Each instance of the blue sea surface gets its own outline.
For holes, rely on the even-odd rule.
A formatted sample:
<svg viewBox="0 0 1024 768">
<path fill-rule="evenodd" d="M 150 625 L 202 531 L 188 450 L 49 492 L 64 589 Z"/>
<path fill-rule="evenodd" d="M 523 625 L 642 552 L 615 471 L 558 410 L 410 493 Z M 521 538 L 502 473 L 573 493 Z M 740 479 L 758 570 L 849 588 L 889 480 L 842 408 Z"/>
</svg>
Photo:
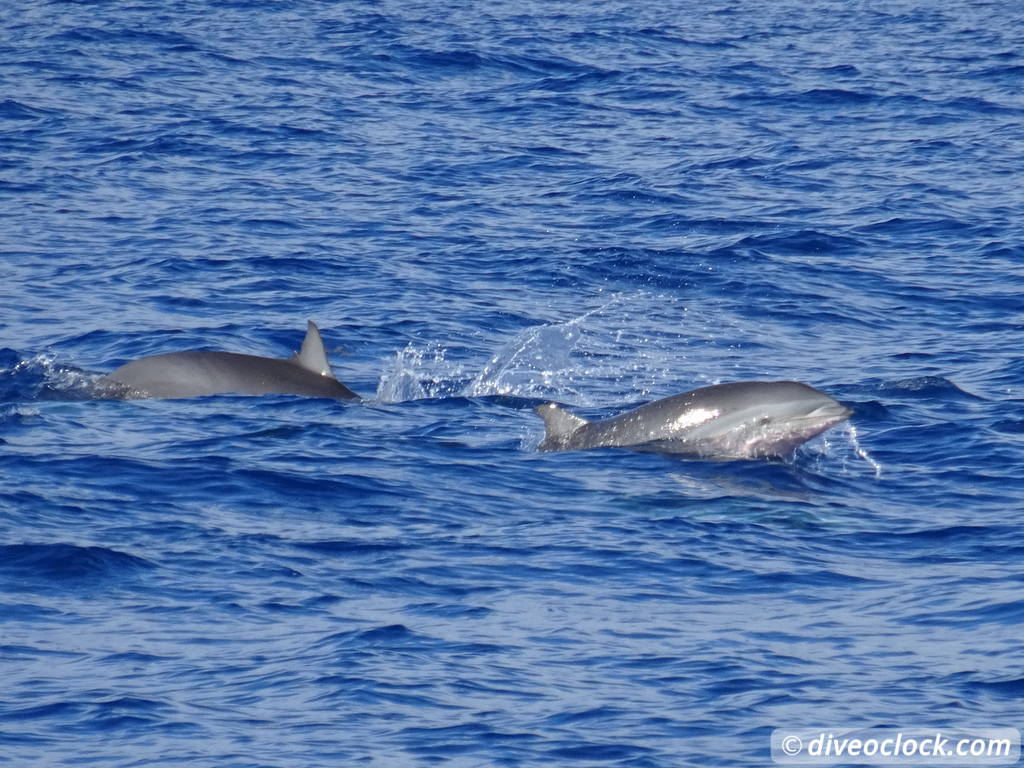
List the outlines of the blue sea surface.
<svg viewBox="0 0 1024 768">
<path fill-rule="evenodd" d="M 408 0 L 175 2 L 8 0 L 0 20 L 0 766 L 329 766 L 613 766 L 653 768 L 769 766 L 772 729 L 787 727 L 1019 727 L 1024 704 L 1024 11 L 1018 2 L 668 0 L 662 3 Z M 706 384 L 749 379 L 806 381 L 855 409 L 854 417 L 783 461 L 702 462 L 620 450 L 538 453 L 543 427 L 531 408 L 551 398 L 595 418 Z M 339 379 L 366 398 L 354 403 L 286 396 L 121 401 L 95 398 L 96 376 L 137 357 L 199 347 L 286 358 L 300 345 L 308 318 L 320 323 Z"/>
</svg>

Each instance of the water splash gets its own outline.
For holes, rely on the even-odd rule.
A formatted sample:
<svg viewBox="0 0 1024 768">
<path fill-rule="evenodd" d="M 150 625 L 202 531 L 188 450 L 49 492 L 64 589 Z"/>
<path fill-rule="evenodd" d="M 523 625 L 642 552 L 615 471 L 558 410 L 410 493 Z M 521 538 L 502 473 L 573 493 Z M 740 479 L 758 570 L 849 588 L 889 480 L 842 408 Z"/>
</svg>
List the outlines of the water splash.
<svg viewBox="0 0 1024 768">
<path fill-rule="evenodd" d="M 860 445 L 858 432 L 856 426 L 851 423 L 847 422 L 845 426 L 847 434 L 854 452 L 857 456 L 868 464 L 874 471 L 876 479 L 881 477 L 882 470 L 882 466 Z"/>
<path fill-rule="evenodd" d="M 378 400 L 384 403 L 396 403 L 412 400 L 456 396 L 466 377 L 463 365 L 446 360 L 446 349 L 438 344 L 430 343 L 421 348 L 410 343 L 390 360 L 381 375 L 376 394 Z"/>
<path fill-rule="evenodd" d="M 584 407 L 638 402 L 725 380 L 776 376 L 756 356 L 768 348 L 750 341 L 740 347 L 735 340 L 757 338 L 755 329 L 742 327 L 733 316 L 696 299 L 683 302 L 677 297 L 640 291 L 603 297 L 599 305 L 565 321 L 524 328 L 489 357 L 477 371 L 472 363 L 455 364 L 445 359 L 445 347 L 438 343 L 406 347 L 387 363 L 376 392 L 382 402 L 452 396 L 477 397 L 498 395 L 557 400 Z"/>
<path fill-rule="evenodd" d="M 97 383 L 99 376 L 72 366 L 57 363 L 53 354 L 40 353 L 22 360 L 12 351 L 0 369 L 0 400 L 6 401 L 25 400 L 82 400 L 95 398 L 100 391 Z"/>
<path fill-rule="evenodd" d="M 861 445 L 858 439 L 859 435 L 855 426 L 848 421 L 835 427 L 829 432 L 801 447 L 801 453 L 814 455 L 818 463 L 833 458 L 841 459 L 844 473 L 852 456 L 858 460 L 866 463 L 872 470 L 876 479 L 881 476 L 882 466 Z"/>
<path fill-rule="evenodd" d="M 580 404 L 580 394 L 573 386 L 574 381 L 596 373 L 585 365 L 587 356 L 579 353 L 580 342 L 583 337 L 583 324 L 589 319 L 625 301 L 623 296 L 616 295 L 595 308 L 565 322 L 539 325 L 522 330 L 493 354 L 477 373 L 473 374 L 465 365 L 446 360 L 446 347 L 436 342 L 420 346 L 410 344 L 387 362 L 377 388 L 377 398 L 383 402 L 393 403 L 417 399 L 454 396 L 475 397 L 502 395 L 548 399 L 570 399 Z"/>
<path fill-rule="evenodd" d="M 577 320 L 561 324 L 536 326 L 521 332 L 492 356 L 479 373 L 463 390 L 462 394 L 467 397 L 495 395 L 514 395 L 526 397 L 555 398 L 576 393 L 565 383 L 572 380 L 576 367 L 573 355 L 582 333 Z"/>
<path fill-rule="evenodd" d="M 514 395 L 526 397 L 554 398 L 579 397 L 579 392 L 570 384 L 581 374 L 586 375 L 592 373 L 583 364 L 579 351 L 580 343 L 584 336 L 583 326 L 586 321 L 626 302 L 630 298 L 622 294 L 615 294 L 597 307 L 565 322 L 531 327 L 520 332 L 493 356 L 463 392 L 463 396 Z"/>
</svg>

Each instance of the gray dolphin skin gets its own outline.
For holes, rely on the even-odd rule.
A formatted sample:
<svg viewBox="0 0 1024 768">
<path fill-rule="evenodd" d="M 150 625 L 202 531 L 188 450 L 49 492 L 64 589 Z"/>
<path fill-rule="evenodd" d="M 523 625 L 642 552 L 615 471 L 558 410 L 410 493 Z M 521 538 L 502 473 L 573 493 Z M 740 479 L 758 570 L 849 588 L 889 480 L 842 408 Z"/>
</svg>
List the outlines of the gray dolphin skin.
<svg viewBox="0 0 1024 768">
<path fill-rule="evenodd" d="M 801 382 L 737 382 L 708 386 L 653 402 L 604 420 L 588 422 L 549 402 L 534 409 L 545 421 L 546 437 L 537 449 L 541 451 L 581 450 L 604 447 L 626 447 L 634 450 L 678 454 L 699 458 L 721 460 L 787 456 L 801 444 L 848 418 L 854 412 L 827 395 Z"/>
<path fill-rule="evenodd" d="M 98 384 L 130 398 L 185 398 L 228 393 L 249 395 L 286 394 L 349 400 L 359 396 L 333 377 L 319 329 L 309 320 L 305 337 L 300 351 L 290 358 L 280 359 L 228 352 L 191 350 L 145 357 L 126 364 L 99 379 Z"/>
</svg>

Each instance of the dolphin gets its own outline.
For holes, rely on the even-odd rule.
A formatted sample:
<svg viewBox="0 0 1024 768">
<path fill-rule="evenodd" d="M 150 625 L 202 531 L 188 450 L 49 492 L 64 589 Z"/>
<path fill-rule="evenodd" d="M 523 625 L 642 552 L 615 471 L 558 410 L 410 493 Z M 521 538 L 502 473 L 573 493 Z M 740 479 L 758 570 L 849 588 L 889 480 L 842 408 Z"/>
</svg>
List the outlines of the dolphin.
<svg viewBox="0 0 1024 768">
<path fill-rule="evenodd" d="M 788 456 L 799 445 L 848 418 L 854 412 L 827 395 L 806 384 L 789 381 L 769 382 L 735 382 L 704 387 L 653 402 L 604 420 L 589 422 L 570 413 L 554 403 L 543 404 L 534 409 L 544 420 L 547 434 L 537 450 L 544 451 L 579 450 L 606 447 L 626 447 L 634 450 L 678 454 L 699 458 L 722 460 Z"/>
<path fill-rule="evenodd" d="M 358 398 L 357 394 L 333 377 L 320 332 L 315 323 L 308 321 L 307 332 L 299 352 L 289 358 L 279 359 L 227 352 L 193 350 L 148 356 L 128 363 L 101 377 L 97 383 L 109 391 L 131 398 L 181 398 L 230 393 L 250 395 L 275 394 L 288 394 L 348 400 Z"/>
</svg>

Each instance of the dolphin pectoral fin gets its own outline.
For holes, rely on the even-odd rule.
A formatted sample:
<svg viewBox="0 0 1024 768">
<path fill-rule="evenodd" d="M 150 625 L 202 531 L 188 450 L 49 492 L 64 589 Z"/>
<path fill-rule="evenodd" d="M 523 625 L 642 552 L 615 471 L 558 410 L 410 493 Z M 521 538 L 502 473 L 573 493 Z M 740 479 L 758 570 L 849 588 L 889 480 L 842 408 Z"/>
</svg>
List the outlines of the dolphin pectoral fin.
<svg viewBox="0 0 1024 768">
<path fill-rule="evenodd" d="M 544 441 L 539 446 L 539 450 L 558 450 L 566 445 L 567 441 L 575 432 L 589 422 L 566 411 L 554 403 L 546 403 L 533 409 L 544 421 L 546 432 Z"/>
<path fill-rule="evenodd" d="M 316 324 L 310 320 L 307 326 L 307 332 L 299 352 L 291 357 L 290 360 L 305 369 L 323 376 L 334 378 L 328 360 L 322 337 Z"/>
</svg>

